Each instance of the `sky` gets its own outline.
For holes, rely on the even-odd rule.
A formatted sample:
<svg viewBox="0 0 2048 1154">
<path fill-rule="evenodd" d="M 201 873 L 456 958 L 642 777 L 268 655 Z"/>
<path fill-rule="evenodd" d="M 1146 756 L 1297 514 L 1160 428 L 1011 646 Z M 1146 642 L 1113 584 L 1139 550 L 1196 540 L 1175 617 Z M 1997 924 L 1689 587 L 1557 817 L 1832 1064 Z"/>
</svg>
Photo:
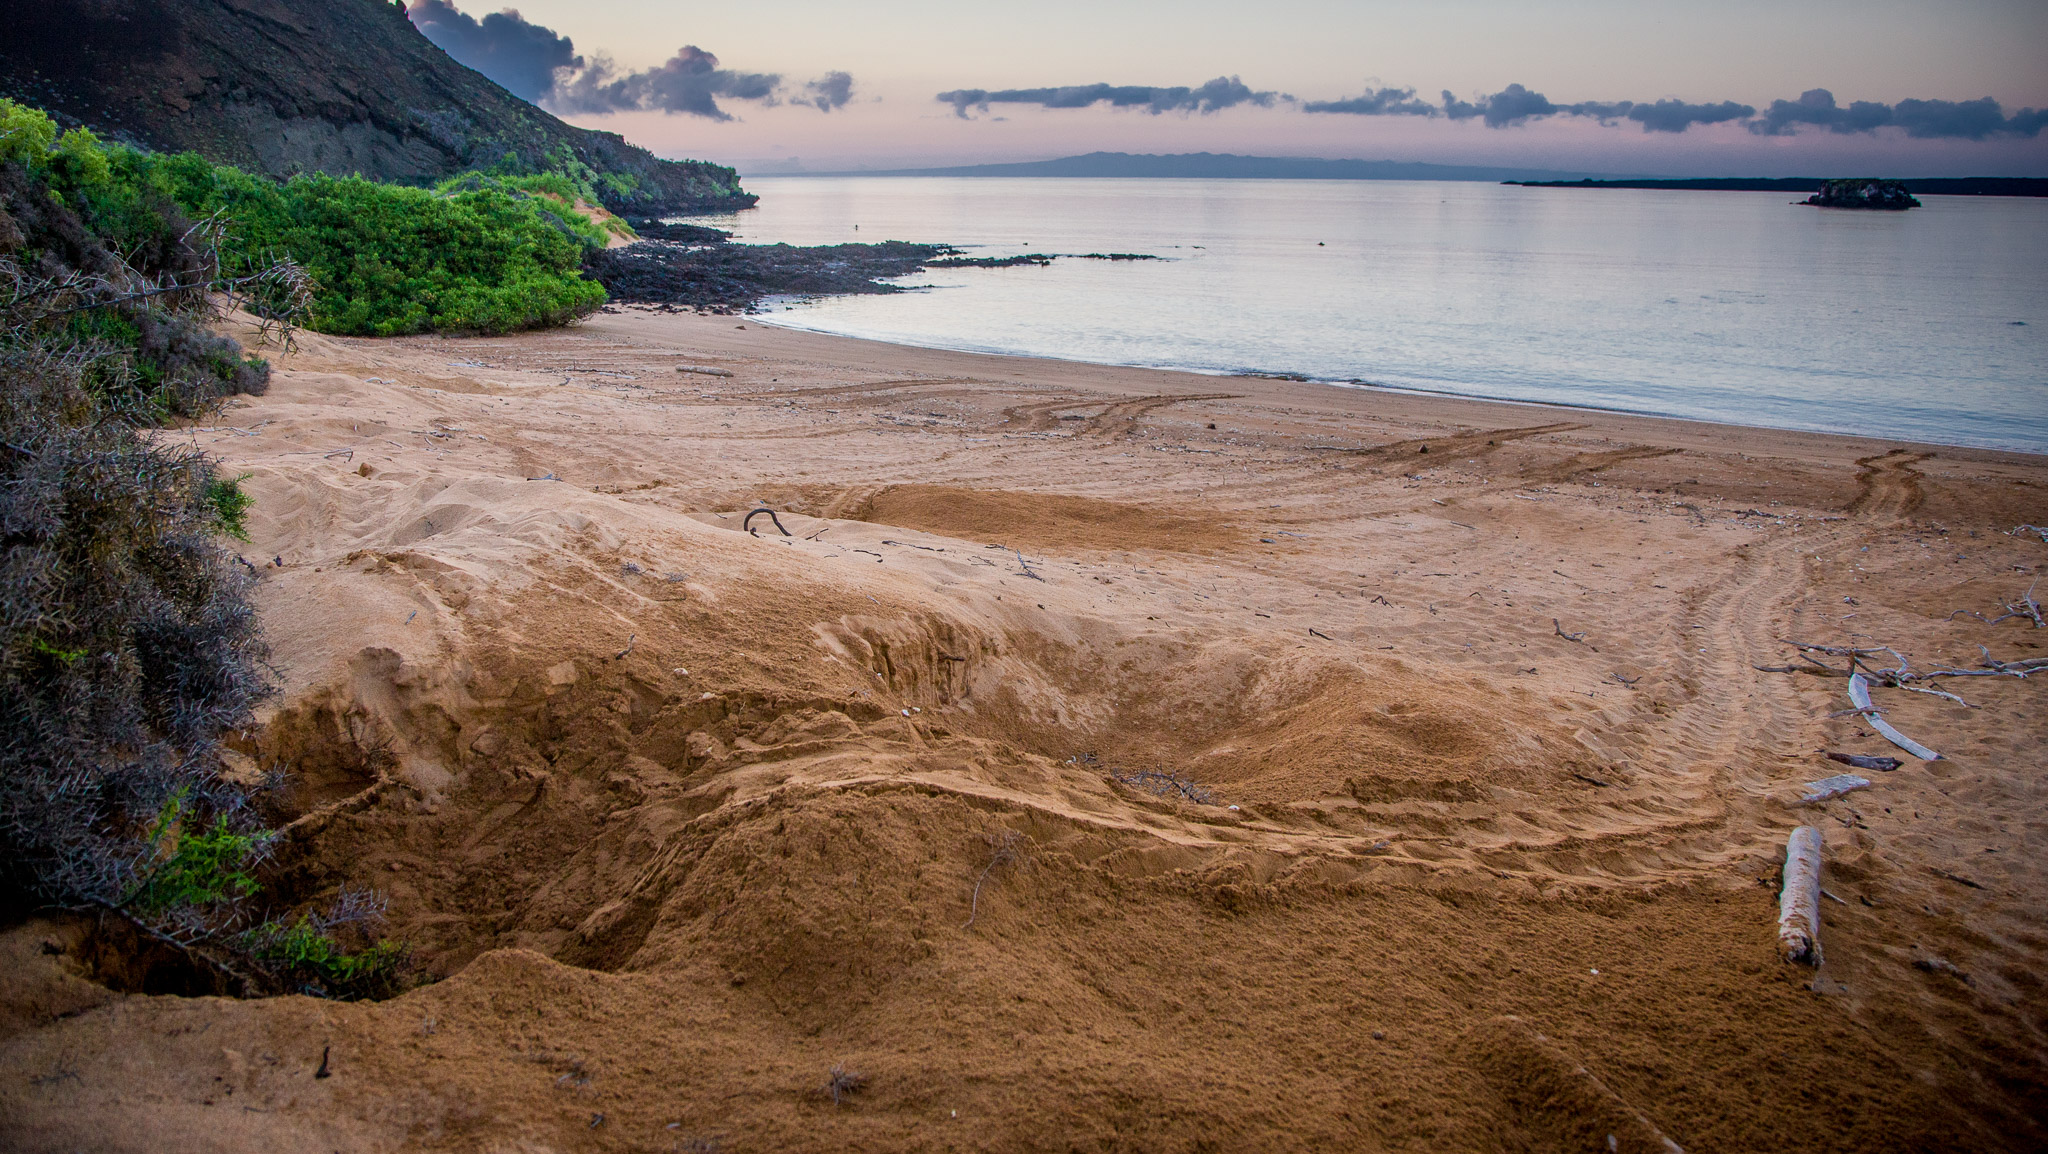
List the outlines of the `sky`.
<svg viewBox="0 0 2048 1154">
<path fill-rule="evenodd" d="M 410 0 L 413 22 L 453 56 L 572 123 L 617 132 L 663 156 L 711 159 L 753 173 L 901 168 L 1044 159 L 1093 151 L 1216 152 L 1498 165 L 1638 175 L 2048 175 L 2048 3 L 2043 0 L 1796 0 L 1669 3 L 1662 0 L 1404 0 L 1179 0 L 1037 0 L 1032 4 L 921 0 L 782 0 L 771 6 L 711 6 L 656 0 L 523 0 L 512 11 L 469 0 Z"/>
</svg>

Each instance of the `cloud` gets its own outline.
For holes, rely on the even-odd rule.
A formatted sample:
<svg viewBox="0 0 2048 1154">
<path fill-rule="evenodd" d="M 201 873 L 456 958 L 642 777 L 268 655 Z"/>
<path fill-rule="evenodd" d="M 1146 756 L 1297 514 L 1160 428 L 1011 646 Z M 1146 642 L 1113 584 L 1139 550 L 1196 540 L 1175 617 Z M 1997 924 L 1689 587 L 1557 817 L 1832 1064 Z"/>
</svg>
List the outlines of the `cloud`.
<svg viewBox="0 0 2048 1154">
<path fill-rule="evenodd" d="M 566 114 L 600 114 L 636 110 L 656 110 L 728 121 L 734 118 L 718 103 L 723 99 L 777 104 L 783 83 L 780 74 L 739 72 L 720 68 L 717 56 L 692 44 L 661 65 L 644 71 L 620 74 L 610 56 L 597 52 L 587 64 L 569 38 L 524 19 L 517 10 L 509 8 L 478 20 L 456 9 L 448 0 L 411 0 L 407 14 L 419 31 L 458 62 L 477 71 L 521 98 Z M 848 103 L 854 83 L 850 74 L 835 71 L 806 84 L 796 103 L 828 112 Z"/>
<path fill-rule="evenodd" d="M 1967 101 L 1907 99 L 1892 105 L 1861 100 L 1842 107 L 1827 89 L 1808 90 L 1797 101 L 1775 100 L 1760 116 L 1753 106 L 1733 101 L 1694 104 L 1680 100 L 1556 103 L 1521 84 L 1510 84 L 1498 92 L 1466 101 L 1445 90 L 1438 106 L 1415 99 L 1413 88 L 1367 88 L 1361 96 L 1333 101 L 1306 102 L 1303 112 L 1366 115 L 1442 116 L 1455 121 L 1479 119 L 1489 128 L 1506 128 L 1553 116 L 1587 117 L 1611 123 L 1624 119 L 1638 123 L 1644 132 L 1683 133 L 1693 126 L 1740 122 L 1759 135 L 1788 135 L 1811 126 L 1839 134 L 1870 133 L 1891 126 L 1914 138 L 1982 140 L 1994 136 L 2035 137 L 2048 130 L 2048 109 L 2022 109 L 2008 116 L 1997 101 L 1989 98 Z"/>
<path fill-rule="evenodd" d="M 559 72 L 584 65 L 569 38 L 525 20 L 514 8 L 486 15 L 480 22 L 443 0 L 413 0 L 406 14 L 424 36 L 460 63 L 479 72 L 521 98 L 535 102 L 553 89 Z"/>
<path fill-rule="evenodd" d="M 821 111 L 828 112 L 845 106 L 850 100 L 854 81 L 849 73 L 842 71 L 833 71 L 818 79 L 806 83 L 804 90 L 805 94 L 799 101 L 816 107 Z"/>
<path fill-rule="evenodd" d="M 1641 124 L 1646 132 L 1682 133 L 1695 124 L 1707 125 L 1746 119 L 1755 115 L 1756 110 L 1750 105 L 1727 101 L 1711 104 L 1694 104 L 1674 99 L 1665 99 L 1652 103 L 1637 103 L 1627 110 L 1626 117 Z"/>
<path fill-rule="evenodd" d="M 2001 135 L 2035 138 L 2048 126 L 2048 109 L 2020 109 L 2008 117 L 1999 102 L 1988 97 L 1967 101 L 1905 99 L 1893 105 L 1860 100 L 1841 108 L 1829 90 L 1815 89 L 1804 92 L 1797 101 L 1775 100 L 1761 116 L 1749 122 L 1750 130 L 1761 135 L 1788 136 L 1807 126 L 1821 127 L 1838 134 L 1870 133 L 1887 126 L 1899 128 L 1911 138 L 1980 140 Z"/>
<path fill-rule="evenodd" d="M 775 104 L 782 81 L 779 74 L 739 72 L 720 68 L 717 56 L 691 44 L 657 67 L 620 76 L 609 57 L 599 54 L 587 68 L 557 87 L 548 103 L 564 113 L 605 114 L 623 111 L 650 110 L 694 115 L 722 122 L 734 119 L 719 103 L 720 98 Z"/>
<path fill-rule="evenodd" d="M 1417 115 L 1426 117 L 1439 115 L 1438 109 L 1429 103 L 1414 99 L 1416 92 L 1414 88 L 1385 87 L 1374 89 L 1369 87 L 1361 96 L 1333 101 L 1309 102 L 1302 106 L 1303 111 L 1313 113 L 1334 113 L 1364 115 Z"/>
<path fill-rule="evenodd" d="M 1210 113 L 1241 104 L 1269 106 L 1282 97 L 1278 93 L 1254 91 L 1234 76 L 1216 78 L 1198 87 L 1113 86 L 1106 83 L 1071 87 L 997 90 L 963 89 L 940 93 L 935 99 L 953 105 L 956 115 L 965 118 L 970 108 L 986 112 L 993 103 L 1034 104 L 1053 109 L 1074 109 L 1105 103 L 1117 108 L 1140 107 L 1155 115 L 1171 111 Z"/>
<path fill-rule="evenodd" d="M 1477 104 L 1456 100 L 1448 90 L 1442 93 L 1444 114 L 1453 120 L 1461 120 L 1481 117 L 1488 128 L 1497 128 L 1521 124 L 1533 117 L 1546 117 L 1563 111 L 1541 94 L 1533 92 L 1519 83 L 1512 83 L 1500 92 L 1482 98 Z"/>
<path fill-rule="evenodd" d="M 1304 103 L 1303 112 L 1375 115 L 1442 116 L 1454 120 L 1481 119 L 1488 127 L 1500 128 L 1523 124 L 1531 119 L 1559 115 L 1583 116 L 1610 121 L 1629 115 L 1636 106 L 1631 102 L 1586 102 L 1561 106 L 1520 84 L 1510 84 L 1503 90 L 1473 102 L 1460 100 L 1445 90 L 1440 107 L 1415 98 L 1414 88 L 1369 88 L 1360 96 L 1341 100 Z"/>
<path fill-rule="evenodd" d="M 1824 88 L 1805 91 L 1797 101 L 1775 100 L 1761 117 L 1749 123 L 1750 130 L 1761 135 L 1788 135 L 1805 125 L 1821 126 L 1840 134 L 1872 131 L 1891 122 L 1891 108 L 1885 104 L 1857 101 L 1846 108 L 1838 107 L 1832 93 Z"/>
</svg>

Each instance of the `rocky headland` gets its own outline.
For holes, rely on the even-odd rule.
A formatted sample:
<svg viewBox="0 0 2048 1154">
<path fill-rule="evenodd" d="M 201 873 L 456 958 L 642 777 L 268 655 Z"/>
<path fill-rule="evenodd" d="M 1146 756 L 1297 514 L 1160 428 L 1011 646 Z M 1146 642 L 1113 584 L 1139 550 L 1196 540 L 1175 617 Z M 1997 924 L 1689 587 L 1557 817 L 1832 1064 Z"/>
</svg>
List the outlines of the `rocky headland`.
<svg viewBox="0 0 2048 1154">
<path fill-rule="evenodd" d="M 84 124 L 105 137 L 161 151 L 194 151 L 213 161 L 280 178 L 308 171 L 419 185 L 502 162 L 509 153 L 525 171 L 552 171 L 573 159 L 596 171 L 607 210 L 642 217 L 751 207 L 757 198 L 742 191 L 734 169 L 704 162 L 663 160 L 615 135 L 570 126 L 456 62 L 414 29 L 402 6 L 378 0 L 332 0 L 315 5 L 268 0 L 47 0 L 36 4 L 10 4 L 0 45 L 0 94 L 48 110 L 66 125 Z"/>
</svg>

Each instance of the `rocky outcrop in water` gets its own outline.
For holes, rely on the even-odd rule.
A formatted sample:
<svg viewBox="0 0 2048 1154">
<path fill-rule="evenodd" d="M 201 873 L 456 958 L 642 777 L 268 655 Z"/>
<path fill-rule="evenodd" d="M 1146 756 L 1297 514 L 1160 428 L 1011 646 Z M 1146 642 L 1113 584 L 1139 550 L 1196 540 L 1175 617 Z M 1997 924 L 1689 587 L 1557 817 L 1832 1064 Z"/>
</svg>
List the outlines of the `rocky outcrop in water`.
<svg viewBox="0 0 2048 1154">
<path fill-rule="evenodd" d="M 1826 181 L 1821 190 L 1802 203 L 1821 207 L 1901 211 L 1922 206 L 1921 202 L 1913 197 L 1902 182 L 1895 180 L 1871 179 L 1838 179 Z"/>
<path fill-rule="evenodd" d="M 890 241 L 877 244 L 848 244 L 810 247 L 647 240 L 598 253 L 586 266 L 586 272 L 605 287 L 614 302 L 650 304 L 724 313 L 746 311 L 768 296 L 812 296 L 903 292 L 900 286 L 881 283 L 884 279 L 909 275 L 956 250 L 946 246 Z"/>
<path fill-rule="evenodd" d="M 757 199 L 741 190 L 734 169 L 696 161 L 666 162 L 612 134 L 571 127 L 450 58 L 415 30 L 401 4 L 371 0 L 36 0 L 0 4 L 0 94 L 47 110 L 61 120 L 158 151 L 196 151 L 211 160 L 276 177 L 315 171 L 418 185 L 500 162 L 509 152 L 529 171 L 553 169 L 572 158 L 596 170 L 606 208 L 622 215 L 647 217 L 748 207 Z"/>
</svg>

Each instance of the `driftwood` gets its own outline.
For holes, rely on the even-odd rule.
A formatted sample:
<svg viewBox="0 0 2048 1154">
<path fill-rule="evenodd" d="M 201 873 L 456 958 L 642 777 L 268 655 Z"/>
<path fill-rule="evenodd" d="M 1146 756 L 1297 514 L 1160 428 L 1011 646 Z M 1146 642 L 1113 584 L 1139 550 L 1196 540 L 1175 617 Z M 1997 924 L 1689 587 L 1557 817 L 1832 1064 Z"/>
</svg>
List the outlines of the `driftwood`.
<svg viewBox="0 0 2048 1154">
<path fill-rule="evenodd" d="M 1874 708 L 1868 692 L 1868 681 L 1861 672 L 1852 675 L 1849 680 L 1849 695 L 1851 702 L 1877 732 L 1905 751 L 1924 761 L 1940 760 L 1943 755 L 1906 737 L 1882 718 Z"/>
<path fill-rule="evenodd" d="M 1586 636 L 1585 632 L 1569 632 L 1564 631 L 1558 618 L 1553 618 L 1555 635 L 1572 642 L 1583 642 Z"/>
<path fill-rule="evenodd" d="M 1826 756 L 1831 760 L 1860 769 L 1883 771 L 1890 772 L 1900 768 L 1904 764 L 1898 758 L 1828 752 Z"/>
<path fill-rule="evenodd" d="M 1782 885 L 1778 935 L 1780 954 L 1786 961 L 1816 966 L 1821 963 L 1819 899 L 1823 842 L 1819 828 L 1801 825 L 1793 831 L 1788 839 Z"/>
<path fill-rule="evenodd" d="M 1953 695 L 1907 684 L 1912 682 L 1954 677 L 2013 677 L 2023 679 L 2034 673 L 2048 672 L 2048 657 L 2027 658 L 2007 662 L 1992 658 L 1985 646 L 1978 646 L 1984 657 L 1982 666 L 1972 669 L 1938 667 L 1922 672 L 1913 672 L 1907 659 L 1892 647 L 1856 648 L 1817 645 L 1780 639 L 1799 650 L 1804 665 L 1752 666 L 1760 672 L 1805 673 L 1821 676 L 1845 678 L 1864 673 L 1886 686 L 1934 693 L 1961 704 L 1969 705 Z M 1813 653 L 1849 658 L 1847 668 L 1832 666 L 1813 657 Z M 1888 655 L 1899 663 L 1893 669 L 1865 661 L 1879 655 Z"/>
<path fill-rule="evenodd" d="M 764 506 L 753 510 L 746 514 L 742 522 L 742 529 L 754 536 L 759 536 L 758 532 L 751 529 L 750 524 L 755 517 L 762 514 L 768 515 L 777 530 L 781 532 L 784 537 L 793 536 L 782 524 L 774 511 Z"/>
<path fill-rule="evenodd" d="M 1871 787 L 1872 782 L 1858 775 L 1842 774 L 1806 783 L 1806 791 L 1801 798 L 1801 804 L 1814 804 L 1842 796 L 1850 792 Z"/>
</svg>

